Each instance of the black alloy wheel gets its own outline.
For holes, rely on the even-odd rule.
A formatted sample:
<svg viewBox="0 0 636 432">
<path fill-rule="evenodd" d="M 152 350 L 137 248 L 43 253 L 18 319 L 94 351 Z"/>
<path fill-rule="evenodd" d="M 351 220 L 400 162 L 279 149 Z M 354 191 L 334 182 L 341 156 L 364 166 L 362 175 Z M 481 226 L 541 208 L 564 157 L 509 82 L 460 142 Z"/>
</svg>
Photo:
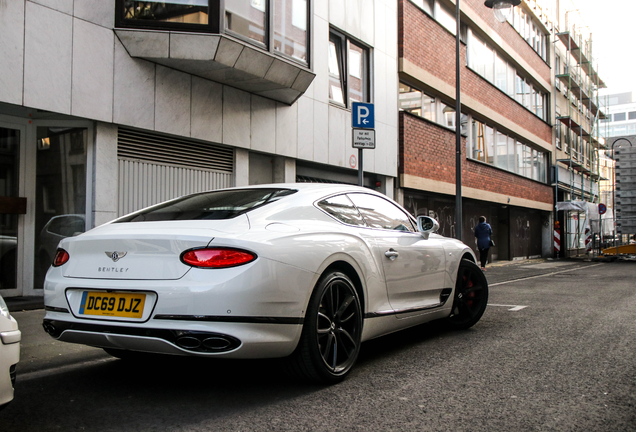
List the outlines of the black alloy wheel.
<svg viewBox="0 0 636 432">
<path fill-rule="evenodd" d="M 314 382 L 333 383 L 342 381 L 352 368 L 358 356 L 360 350 L 362 329 L 362 312 L 359 298 L 353 283 L 345 274 L 338 272 L 331 272 L 322 277 L 312 295 L 305 318 L 301 338 L 297 348 L 290 358 L 291 371 L 296 375 Z"/>
<path fill-rule="evenodd" d="M 488 298 L 488 283 L 486 277 L 478 266 L 473 262 L 469 260 L 463 259 L 459 266 L 455 290 L 455 294 L 451 314 L 448 320 L 449 325 L 456 329 L 466 329 L 471 327 L 479 321 L 486 309 Z"/>
</svg>

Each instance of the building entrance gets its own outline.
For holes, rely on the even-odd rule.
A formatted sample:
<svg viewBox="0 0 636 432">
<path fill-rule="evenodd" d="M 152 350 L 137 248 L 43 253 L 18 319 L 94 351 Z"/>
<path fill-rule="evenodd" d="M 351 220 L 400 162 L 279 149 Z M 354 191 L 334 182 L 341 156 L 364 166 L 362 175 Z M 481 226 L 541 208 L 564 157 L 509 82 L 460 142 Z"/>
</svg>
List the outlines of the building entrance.
<svg viewBox="0 0 636 432">
<path fill-rule="evenodd" d="M 24 138 L 24 129 L 18 126 L 11 126 L 7 124 L 0 123 L 0 293 L 4 296 L 20 295 L 22 291 L 18 287 L 18 257 L 22 249 L 19 232 L 20 216 L 26 213 L 26 198 L 20 197 L 19 179 L 20 175 L 20 152 Z"/>
</svg>

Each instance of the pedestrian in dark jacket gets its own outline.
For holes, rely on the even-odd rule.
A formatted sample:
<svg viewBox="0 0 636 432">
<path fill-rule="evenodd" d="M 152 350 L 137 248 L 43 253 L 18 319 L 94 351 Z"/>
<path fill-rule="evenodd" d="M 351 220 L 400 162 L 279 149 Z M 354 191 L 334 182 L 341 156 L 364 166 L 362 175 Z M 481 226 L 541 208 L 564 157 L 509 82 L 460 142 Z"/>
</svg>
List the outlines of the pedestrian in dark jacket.
<svg viewBox="0 0 636 432">
<path fill-rule="evenodd" d="M 486 221 L 486 216 L 480 216 L 479 223 L 475 228 L 474 234 L 477 240 L 477 246 L 479 251 L 481 264 L 481 269 L 485 271 L 488 256 L 488 252 L 491 245 L 491 240 L 492 230 L 490 225 Z"/>
</svg>

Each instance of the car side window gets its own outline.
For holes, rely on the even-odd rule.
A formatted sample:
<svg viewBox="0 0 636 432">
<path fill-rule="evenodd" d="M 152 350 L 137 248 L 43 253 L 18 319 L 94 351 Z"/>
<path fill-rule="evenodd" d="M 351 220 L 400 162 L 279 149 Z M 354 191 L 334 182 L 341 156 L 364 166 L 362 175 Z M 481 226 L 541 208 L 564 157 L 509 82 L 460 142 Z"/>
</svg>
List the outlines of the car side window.
<svg viewBox="0 0 636 432">
<path fill-rule="evenodd" d="M 364 220 L 356 208 L 346 195 L 340 195 L 321 200 L 317 205 L 329 214 L 342 222 L 350 225 L 365 226 Z"/>
<path fill-rule="evenodd" d="M 417 232 L 414 227 L 408 214 L 394 204 L 380 197 L 368 194 L 360 193 L 352 193 L 347 195 L 355 205 L 363 217 L 367 225 L 372 228 L 410 232 Z"/>
</svg>

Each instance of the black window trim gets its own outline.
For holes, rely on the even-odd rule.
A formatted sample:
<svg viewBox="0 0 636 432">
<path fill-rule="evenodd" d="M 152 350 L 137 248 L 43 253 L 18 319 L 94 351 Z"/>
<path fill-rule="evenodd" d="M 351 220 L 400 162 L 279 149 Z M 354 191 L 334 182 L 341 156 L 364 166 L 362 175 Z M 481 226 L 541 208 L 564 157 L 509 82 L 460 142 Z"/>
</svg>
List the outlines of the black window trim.
<svg viewBox="0 0 636 432">
<path fill-rule="evenodd" d="M 226 35 L 252 45 L 269 53 L 276 55 L 310 69 L 311 53 L 311 37 L 313 26 L 313 0 L 307 0 L 306 57 L 306 61 L 301 60 L 274 49 L 274 16 L 272 4 L 273 0 L 267 0 L 266 7 L 266 19 L 267 31 L 265 35 L 265 43 L 259 42 L 225 28 L 225 0 L 208 0 L 208 25 L 148 21 L 140 20 L 124 20 L 124 0 L 115 0 L 115 27 L 125 29 L 137 29 L 165 31 L 183 31 L 187 32 Z"/>
<path fill-rule="evenodd" d="M 362 102 L 369 103 L 373 102 L 372 87 L 372 50 L 370 46 L 334 27 L 330 27 L 329 32 L 329 42 L 333 41 L 336 46 L 336 53 L 338 57 L 340 69 L 340 81 L 343 88 L 343 93 L 344 105 L 330 98 L 329 102 L 334 105 L 350 109 L 351 105 L 349 95 L 349 68 L 348 55 L 349 45 L 352 44 L 364 50 L 365 56 L 363 63 L 363 69 L 362 73 L 364 82 L 364 97 Z"/>
<path fill-rule="evenodd" d="M 346 226 L 365 229 L 386 231 L 391 232 L 397 232 L 407 234 L 420 234 L 417 228 L 417 222 L 415 217 L 405 209 L 398 205 L 394 202 L 383 197 L 374 194 L 356 191 L 351 191 L 347 192 L 339 192 L 319 199 L 315 201 L 314 206 L 337 222 Z M 368 224 L 364 216 L 356 204 L 350 199 L 349 194 L 361 194 L 373 196 L 382 200 L 383 200 L 392 205 L 405 214 L 412 225 L 413 231 L 388 230 L 390 229 L 373 227 Z M 364 225 L 355 225 L 346 223 L 336 217 L 325 210 L 320 204 L 321 202 L 331 198 L 337 197 L 338 196 L 345 196 L 352 205 L 358 212 L 364 223 Z"/>
</svg>

